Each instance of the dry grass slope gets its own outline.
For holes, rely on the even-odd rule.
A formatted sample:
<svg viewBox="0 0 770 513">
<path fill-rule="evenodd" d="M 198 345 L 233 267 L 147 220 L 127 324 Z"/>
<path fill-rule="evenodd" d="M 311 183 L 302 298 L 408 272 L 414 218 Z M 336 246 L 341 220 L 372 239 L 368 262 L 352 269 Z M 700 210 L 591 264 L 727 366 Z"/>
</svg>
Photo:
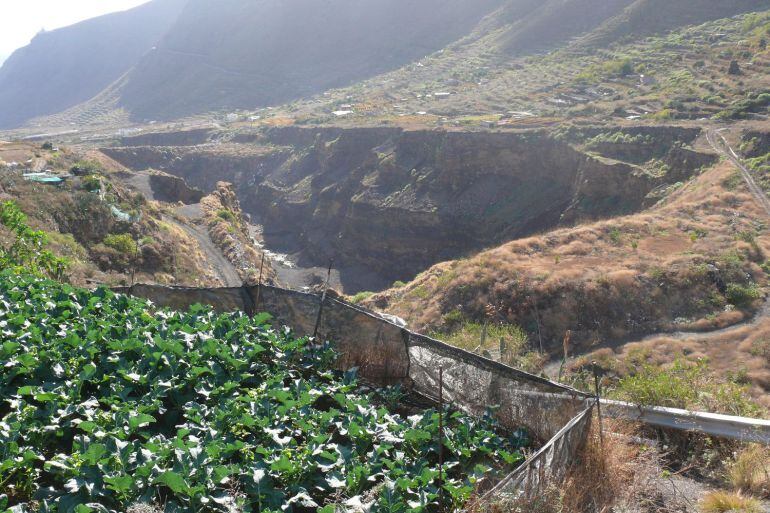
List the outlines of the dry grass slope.
<svg viewBox="0 0 770 513">
<path fill-rule="evenodd" d="M 451 330 L 458 321 L 483 321 L 523 326 L 533 344 L 542 339 L 549 353 L 559 356 L 564 333 L 571 330 L 574 349 L 582 353 L 598 346 L 620 347 L 621 355 L 646 346 L 652 363 L 666 364 L 685 354 L 688 358 L 709 357 L 719 374 L 742 372 L 760 397 L 770 384 L 770 361 L 765 354 L 764 321 L 757 330 L 747 327 L 745 334 L 739 330 L 709 337 L 703 342 L 662 336 L 635 344 L 623 345 L 648 333 L 721 329 L 749 319 L 760 305 L 767 282 L 765 261 L 770 242 L 763 213 L 729 163 L 721 163 L 685 184 L 658 205 L 641 214 L 552 231 L 539 236 L 517 240 L 466 259 L 442 263 L 427 270 L 410 283 L 369 297 L 363 304 L 403 317 L 416 329 Z"/>
</svg>

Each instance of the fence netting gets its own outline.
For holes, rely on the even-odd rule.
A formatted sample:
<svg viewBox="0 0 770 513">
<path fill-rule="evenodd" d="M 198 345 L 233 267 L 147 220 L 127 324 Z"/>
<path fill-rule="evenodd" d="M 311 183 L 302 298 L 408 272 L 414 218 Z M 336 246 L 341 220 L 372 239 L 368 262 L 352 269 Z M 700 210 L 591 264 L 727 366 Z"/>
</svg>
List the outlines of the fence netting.
<svg viewBox="0 0 770 513">
<path fill-rule="evenodd" d="M 344 370 L 356 368 L 361 379 L 380 385 L 399 385 L 431 401 L 438 398 L 440 368 L 443 376 L 443 397 L 448 403 L 472 415 L 492 414 L 507 430 L 526 429 L 540 449 L 484 496 L 482 503 L 487 505 L 521 495 L 531 496 L 540 492 L 545 483 L 562 480 L 586 438 L 594 398 L 576 390 L 524 372 L 403 328 L 377 314 L 332 297 L 321 298 L 317 295 L 266 285 L 235 288 L 188 288 L 153 285 L 135 285 L 118 291 L 148 299 L 158 306 L 183 309 L 195 304 L 209 305 L 221 312 L 240 310 L 250 314 L 263 311 L 272 314 L 275 324 L 288 326 L 299 335 L 310 335 L 317 330 L 317 338 L 330 341 L 339 355 L 337 366 Z"/>
</svg>

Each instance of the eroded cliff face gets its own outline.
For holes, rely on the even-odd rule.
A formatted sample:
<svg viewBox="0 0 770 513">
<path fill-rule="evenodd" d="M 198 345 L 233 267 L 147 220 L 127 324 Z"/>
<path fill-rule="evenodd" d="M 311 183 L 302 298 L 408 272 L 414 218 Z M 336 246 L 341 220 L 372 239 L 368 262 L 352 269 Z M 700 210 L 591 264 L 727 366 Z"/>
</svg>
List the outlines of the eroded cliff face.
<svg viewBox="0 0 770 513">
<path fill-rule="evenodd" d="M 173 203 L 180 202 L 186 204 L 192 204 L 200 202 L 204 195 L 203 191 L 188 185 L 185 180 L 177 176 L 161 172 L 151 172 L 148 178 L 156 199 L 167 202 Z"/>
<path fill-rule="evenodd" d="M 246 220 L 242 210 L 234 188 L 229 182 L 218 182 L 213 192 L 202 199 L 201 208 L 205 224 L 212 240 L 236 269 L 243 283 L 253 285 L 258 283 L 275 284 L 276 274 L 269 260 L 263 260 L 263 251 L 252 243 Z"/>
<path fill-rule="evenodd" d="M 204 190 L 213 190 L 220 179 L 234 183 L 243 208 L 263 224 L 266 246 L 284 251 L 301 251 L 302 258 L 319 265 L 334 257 L 336 267 L 350 272 L 341 276 L 346 292 L 386 286 L 396 280 L 407 280 L 436 262 L 465 256 L 488 247 L 560 225 L 636 211 L 643 208 L 650 192 L 693 171 L 689 168 L 657 177 L 631 164 L 593 157 L 544 132 L 477 133 L 433 131 L 407 131 L 396 128 L 347 129 L 290 127 L 243 135 L 226 144 L 195 147 L 107 147 L 104 153 L 134 169 L 157 168 L 184 178 Z"/>
</svg>

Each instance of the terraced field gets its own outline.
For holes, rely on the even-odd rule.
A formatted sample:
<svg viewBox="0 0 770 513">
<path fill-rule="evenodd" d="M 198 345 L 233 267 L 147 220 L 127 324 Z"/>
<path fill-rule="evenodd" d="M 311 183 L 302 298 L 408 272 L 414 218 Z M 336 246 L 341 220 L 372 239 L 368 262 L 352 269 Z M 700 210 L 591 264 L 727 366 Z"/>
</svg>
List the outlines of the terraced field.
<svg viewBox="0 0 770 513">
<path fill-rule="evenodd" d="M 400 388 L 374 390 L 361 384 L 352 372 L 333 371 L 334 352 L 269 323 L 270 315 L 216 314 L 198 305 L 183 313 L 156 309 L 148 302 L 115 294 L 105 289 L 91 291 L 5 272 L 0 275 L 0 395 L 10 399 L 0 406 L 0 510 L 15 508 L 72 513 L 121 510 L 139 502 L 162 504 L 167 511 L 269 511 L 334 513 L 340 507 L 366 507 L 372 511 L 451 511 L 463 505 L 479 487 L 486 487 L 523 460 L 521 449 L 530 444 L 524 431 L 503 435 L 491 418 L 474 419 L 450 410 L 418 410 L 404 407 Z"/>
</svg>

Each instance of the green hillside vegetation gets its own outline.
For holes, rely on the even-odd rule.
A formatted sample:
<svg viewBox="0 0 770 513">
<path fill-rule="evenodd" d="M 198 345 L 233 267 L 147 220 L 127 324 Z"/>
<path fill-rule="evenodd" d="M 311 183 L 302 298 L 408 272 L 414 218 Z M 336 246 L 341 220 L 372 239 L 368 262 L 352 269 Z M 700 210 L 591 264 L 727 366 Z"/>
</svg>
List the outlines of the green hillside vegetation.
<svg viewBox="0 0 770 513">
<path fill-rule="evenodd" d="M 683 20 L 670 31 L 654 31 L 635 38 L 612 38 L 599 45 L 590 37 L 560 44 L 534 55 L 512 55 L 506 52 L 498 30 L 475 34 L 421 60 L 418 65 L 411 65 L 352 86 L 328 92 L 324 97 L 301 101 L 273 111 L 274 117 L 290 116 L 300 123 L 371 124 L 386 123 L 427 126 L 464 125 L 465 119 L 475 119 L 475 125 L 488 125 L 490 118 L 504 126 L 522 126 L 550 124 L 557 119 L 587 119 L 604 124 L 608 119 L 691 120 L 710 118 L 721 120 L 746 119 L 767 114 L 768 35 L 770 31 L 770 11 L 761 11 L 708 21 L 711 16 Z M 337 120 L 331 113 L 342 104 L 352 105 L 353 114 Z M 657 10 L 666 10 L 649 2 L 637 2 L 636 14 L 646 5 Z M 734 60 L 741 72 L 736 75 L 728 73 Z M 450 93 L 439 100 L 432 95 L 438 91 Z M 767 5 L 757 2 L 756 9 L 767 9 Z M 594 34 L 618 27 L 605 26 Z"/>
<path fill-rule="evenodd" d="M 218 284 L 217 278 L 209 272 L 207 262 L 195 240 L 182 230 L 164 220 L 167 207 L 160 203 L 152 201 L 123 181 L 117 164 L 102 160 L 85 148 L 60 147 L 57 151 L 42 149 L 52 145 L 20 142 L 0 142 L 0 199 L 11 201 L 0 208 L 22 216 L 28 233 L 36 233 L 39 239 L 50 241 L 50 250 L 67 259 L 67 267 L 59 269 L 72 284 L 85 285 L 89 283 L 125 284 L 134 279 L 138 281 L 195 285 Z M 15 161 L 21 162 L 30 161 L 45 166 L 54 175 L 64 179 L 57 187 L 25 180 L 26 169 L 8 167 L 6 162 Z M 0 226 L 0 246 L 18 253 L 21 249 L 17 242 L 13 248 L 16 228 Z"/>
<path fill-rule="evenodd" d="M 40 275 L 45 275 L 61 279 L 69 263 L 65 259 L 57 256 L 44 247 L 48 244 L 48 237 L 45 232 L 31 229 L 27 223 L 27 217 L 13 201 L 0 202 L 0 230 L 8 232 L 10 243 L 5 247 L 0 244 L 0 269 L 7 269 Z"/>
<path fill-rule="evenodd" d="M 269 315 L 218 314 L 198 305 L 183 313 L 155 309 L 150 303 L 101 289 L 90 291 L 6 271 L 0 275 L 0 357 L 5 363 L 0 370 L 0 395 L 7 399 L 0 407 L 0 511 L 13 506 L 62 513 L 119 510 L 139 502 L 160 502 L 169 511 L 335 511 L 335 503 L 370 501 L 373 511 L 447 511 L 461 506 L 473 493 L 480 480 L 502 475 L 523 459 L 519 450 L 527 441 L 522 431 L 504 437 L 490 418 L 476 419 L 445 410 L 444 481 L 439 482 L 439 421 L 436 409 L 415 413 L 393 410 L 399 402 L 399 389 L 363 392 L 354 374 L 330 370 L 335 353 L 269 324 Z"/>
</svg>

